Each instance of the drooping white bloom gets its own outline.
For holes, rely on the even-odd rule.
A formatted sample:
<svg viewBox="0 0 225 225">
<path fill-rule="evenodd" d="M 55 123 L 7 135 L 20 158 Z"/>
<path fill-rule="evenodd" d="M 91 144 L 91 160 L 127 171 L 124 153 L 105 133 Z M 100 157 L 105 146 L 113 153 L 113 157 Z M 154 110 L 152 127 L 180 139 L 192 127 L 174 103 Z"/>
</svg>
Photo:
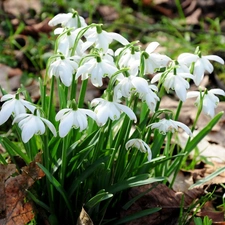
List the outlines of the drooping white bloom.
<svg viewBox="0 0 225 225">
<path fill-rule="evenodd" d="M 68 87 L 71 85 L 72 81 L 72 77 L 76 70 L 78 66 L 77 62 L 73 61 L 75 60 L 70 60 L 73 58 L 64 58 L 59 56 L 57 59 L 50 64 L 48 74 L 50 78 L 53 76 L 60 78 L 60 79 L 64 85 Z"/>
<path fill-rule="evenodd" d="M 152 158 L 152 153 L 150 148 L 143 140 L 139 139 L 132 139 L 128 141 L 125 146 L 126 150 L 129 150 L 129 148 L 134 147 L 140 150 L 140 152 L 147 153 L 148 153 L 148 161 L 150 162 Z"/>
<path fill-rule="evenodd" d="M 205 114 L 211 116 L 209 117 L 213 118 L 215 114 L 215 110 L 219 102 L 219 98 L 216 96 L 214 95 L 220 95 L 225 96 L 225 92 L 221 89 L 212 89 L 206 92 L 207 93 L 202 92 L 202 93 L 198 91 L 192 91 L 187 93 L 187 98 L 197 97 L 196 101 L 195 102 L 196 105 L 199 106 L 201 100 L 200 95 L 203 95 L 202 109 Z"/>
<path fill-rule="evenodd" d="M 154 85 L 149 85 L 148 87 L 148 91 L 144 93 L 144 92 L 139 94 L 139 97 L 143 100 L 141 101 L 146 102 L 147 105 L 150 110 L 150 111 L 154 113 L 155 111 L 156 105 L 159 100 L 160 100 L 159 98 L 154 91 L 157 91 L 158 90 L 156 86 Z"/>
<path fill-rule="evenodd" d="M 87 116 L 87 115 L 93 119 L 94 120 L 96 120 L 96 114 L 92 111 L 88 109 L 82 109 L 78 108 L 77 110 L 69 109 L 71 108 L 67 108 L 59 111 L 56 115 L 56 121 L 59 121 L 60 119 L 59 130 L 59 136 L 61 137 L 65 137 L 69 132 L 72 128 L 78 129 L 79 127 L 81 132 L 86 129 L 88 125 Z"/>
<path fill-rule="evenodd" d="M 37 135 L 41 135 L 45 133 L 46 127 L 47 126 L 53 134 L 55 136 L 57 136 L 55 127 L 54 126 L 51 122 L 44 118 L 39 116 L 38 114 L 36 115 L 24 113 L 22 113 L 15 117 L 14 121 L 13 119 L 13 124 L 17 122 L 19 127 L 22 131 L 22 140 L 25 144 L 26 143 L 36 134 Z"/>
<path fill-rule="evenodd" d="M 212 64 L 211 64 L 209 60 L 211 60 L 221 63 L 219 64 L 224 64 L 224 60 L 221 57 L 214 55 L 200 56 L 196 54 L 186 53 L 182 53 L 178 58 L 178 62 L 185 65 L 190 66 L 193 62 L 194 64 L 194 72 L 193 70 L 194 79 L 193 79 L 196 85 L 198 86 L 201 82 L 204 76 L 204 74 L 205 72 L 212 73 L 214 68 Z"/>
<path fill-rule="evenodd" d="M 88 78 L 90 74 L 91 81 L 94 86 L 99 87 L 103 85 L 102 80 L 102 78 L 108 76 L 109 78 L 115 73 L 119 70 L 118 69 L 115 64 L 112 57 L 110 55 L 106 54 L 105 54 L 101 57 L 101 61 L 99 63 L 96 58 L 97 57 L 93 57 L 89 59 L 82 65 L 77 69 L 76 78 L 77 80 L 81 75 L 82 80 L 84 80 Z"/>
<path fill-rule="evenodd" d="M 153 74 L 155 71 L 155 69 L 168 66 L 169 62 L 172 61 L 168 56 L 157 53 L 154 53 L 154 52 L 159 45 L 159 43 L 157 42 L 151 42 L 146 49 L 145 52 L 148 53 L 148 58 L 144 57 L 144 61 L 145 61 L 144 65 L 145 65 L 144 73 L 147 74 Z"/>
<path fill-rule="evenodd" d="M 116 94 L 118 98 L 123 97 L 121 96 L 128 98 L 130 97 L 131 93 L 136 92 L 140 94 L 143 93 L 147 93 L 149 89 L 148 82 L 143 78 L 131 75 L 132 76 L 126 77 L 122 75 L 120 76 L 118 76 L 117 80 L 120 82 L 115 86 L 114 93 L 115 94 Z"/>
<path fill-rule="evenodd" d="M 194 76 L 191 74 L 190 73 L 188 69 L 185 65 L 179 65 L 179 67 L 170 71 L 167 75 L 166 73 L 165 79 L 163 83 L 163 87 L 164 86 L 166 91 L 169 92 L 170 89 L 174 90 L 179 99 L 184 102 L 186 99 L 187 91 L 185 90 L 189 89 L 190 85 L 188 81 L 184 79 L 187 78 L 194 79 Z M 151 83 L 153 83 L 157 81 L 162 77 L 163 73 L 158 73 L 152 78 Z"/>
<path fill-rule="evenodd" d="M 140 52 L 138 51 L 134 51 L 130 48 L 128 48 L 124 50 L 124 48 L 120 48 L 115 51 L 115 55 L 118 56 L 120 53 L 121 55 L 119 60 L 119 64 L 118 62 L 120 68 L 126 68 L 130 69 L 128 71 L 130 75 L 132 75 L 136 76 L 138 72 L 140 64 Z"/>
<path fill-rule="evenodd" d="M 163 119 L 158 122 L 153 123 L 149 125 L 152 129 L 158 129 L 160 133 L 164 134 L 164 135 L 169 131 L 173 132 L 178 131 L 179 126 L 180 127 L 190 136 L 192 136 L 192 133 L 188 126 L 187 126 L 184 124 L 180 122 L 169 119 Z"/>
<path fill-rule="evenodd" d="M 92 107 L 96 106 L 95 110 L 93 111 L 96 113 L 97 119 L 96 121 L 99 126 L 103 126 L 107 121 L 109 118 L 114 121 L 119 119 L 122 112 L 124 112 L 130 119 L 135 121 L 135 123 L 137 119 L 136 116 L 132 110 L 127 106 L 120 104 L 119 103 L 115 101 L 111 102 L 103 99 L 101 98 L 97 98 L 92 100 L 91 105 Z"/>
<path fill-rule="evenodd" d="M 51 19 L 48 24 L 50 25 L 48 26 L 57 26 L 55 25 L 61 24 L 62 27 L 75 28 L 83 27 L 87 26 L 86 22 L 85 22 L 84 18 L 78 15 L 76 11 L 75 13 L 62 13 L 58 14 Z"/>
<path fill-rule="evenodd" d="M 58 46 L 57 51 L 58 53 L 62 53 L 65 57 L 76 56 L 77 58 L 80 57 L 80 58 L 84 56 L 85 54 L 84 50 L 83 49 L 83 42 L 80 38 L 76 46 L 75 52 L 74 52 L 72 56 L 72 50 L 74 47 L 75 41 L 78 35 L 78 33 L 82 30 L 80 28 L 76 29 L 69 29 L 67 33 L 64 29 L 60 31 L 64 33 L 60 35 L 57 41 L 58 43 L 57 48 Z"/>
<path fill-rule="evenodd" d="M 20 115 L 18 114 L 26 113 L 26 109 L 31 110 L 29 111 L 33 113 L 36 108 L 33 104 L 25 100 L 21 99 L 17 99 L 16 95 L 8 94 L 7 94 L 3 96 L 2 95 L 1 102 L 5 102 L 4 103 L 0 112 L 0 125 L 1 125 L 7 121 L 11 115 L 16 116 Z"/>
<path fill-rule="evenodd" d="M 103 30 L 102 31 L 100 27 L 94 27 L 90 29 L 89 29 L 87 33 L 85 34 L 86 40 L 86 41 L 83 46 L 83 50 L 87 50 L 90 46 L 94 45 L 95 48 L 102 49 L 105 54 L 108 51 L 109 45 L 114 39 L 123 45 L 126 45 L 130 43 L 121 35 L 113 32 L 107 32 Z M 100 29 L 101 31 L 98 30 Z"/>
</svg>

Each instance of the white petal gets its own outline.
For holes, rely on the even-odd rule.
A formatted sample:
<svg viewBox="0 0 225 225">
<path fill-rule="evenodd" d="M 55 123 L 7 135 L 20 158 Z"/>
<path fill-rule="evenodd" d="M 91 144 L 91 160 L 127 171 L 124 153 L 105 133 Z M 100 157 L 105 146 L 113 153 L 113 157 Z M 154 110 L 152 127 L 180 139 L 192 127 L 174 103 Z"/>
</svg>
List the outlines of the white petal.
<svg viewBox="0 0 225 225">
<path fill-rule="evenodd" d="M 179 55 L 178 58 L 178 62 L 182 64 L 184 64 L 188 66 L 191 65 L 192 62 L 196 62 L 199 58 L 198 55 L 193 54 L 189 53 L 183 53 Z"/>
<path fill-rule="evenodd" d="M 103 104 L 105 105 L 100 105 L 95 108 L 95 110 L 97 118 L 97 122 L 99 126 L 103 126 L 107 121 L 109 117 L 109 107 L 108 109 L 107 104 Z"/>
<path fill-rule="evenodd" d="M 219 89 L 213 89 L 209 90 L 209 93 L 211 93 L 219 95 L 225 96 L 225 94 L 224 90 L 217 88 Z"/>
<path fill-rule="evenodd" d="M 189 136 L 192 136 L 192 133 L 189 127 L 182 123 L 177 121 L 174 121 L 177 125 L 183 129 Z"/>
<path fill-rule="evenodd" d="M 92 100 L 91 103 L 91 107 L 93 107 L 99 104 L 100 103 L 106 101 L 104 99 L 100 98 L 96 98 Z"/>
<path fill-rule="evenodd" d="M 22 139 L 24 143 L 26 143 L 32 138 L 35 133 L 36 133 L 37 129 L 35 122 L 36 121 L 31 119 L 33 118 L 29 117 L 29 123 L 26 123 L 24 127 L 23 125 L 22 132 Z"/>
<path fill-rule="evenodd" d="M 24 106 L 21 102 L 20 100 L 15 100 L 14 105 L 14 110 L 13 110 L 15 114 L 15 116 L 16 116 L 22 113 L 26 113 L 26 110 Z"/>
<path fill-rule="evenodd" d="M 35 106 L 31 103 L 25 100 L 21 100 L 23 99 L 20 100 L 23 105 L 28 109 L 30 110 L 30 112 L 34 113 L 34 111 L 36 108 L 36 106 Z"/>
<path fill-rule="evenodd" d="M 15 102 L 5 102 L 10 104 L 6 104 L 4 103 L 1 111 L 0 112 L 0 125 L 1 125 L 7 121 L 11 115 L 13 111 L 14 107 L 13 103 Z"/>
<path fill-rule="evenodd" d="M 209 60 L 205 58 L 201 58 L 201 60 L 200 58 L 201 62 L 204 66 L 205 71 L 209 73 L 210 75 L 212 73 L 214 68 L 213 69 L 213 65 L 209 62 Z"/>
<path fill-rule="evenodd" d="M 160 44 L 157 42 L 151 42 L 148 46 L 145 51 L 149 54 L 155 51 L 156 49 Z"/>
<path fill-rule="evenodd" d="M 135 123 L 137 120 L 136 116 L 132 110 L 127 106 L 116 103 L 115 103 L 118 108 L 128 115 L 128 116 L 132 121 L 133 119 Z"/>
<path fill-rule="evenodd" d="M 11 99 L 15 99 L 15 95 L 10 94 L 6 94 L 1 97 L 1 102 L 4 101 Z"/>
<path fill-rule="evenodd" d="M 32 116 L 31 114 L 23 113 L 24 114 L 19 114 L 19 115 L 15 117 L 12 123 L 12 124 L 17 123 L 26 118 Z"/>
<path fill-rule="evenodd" d="M 151 81 L 151 83 L 154 83 L 160 80 L 162 73 L 159 73 L 155 75 L 154 76 Z"/>
<path fill-rule="evenodd" d="M 45 127 L 44 122 L 41 120 L 42 119 L 36 116 L 32 116 L 34 117 L 32 118 L 35 122 L 36 126 L 36 134 L 42 134 L 40 135 L 44 134 L 45 130 L 46 130 Z"/>
<path fill-rule="evenodd" d="M 123 45 L 126 45 L 130 43 L 126 40 L 128 39 L 125 39 L 122 35 L 112 32 L 108 32 L 108 34 L 110 37 L 111 38 L 119 42 Z"/>
<path fill-rule="evenodd" d="M 132 83 L 133 85 L 136 89 L 138 93 L 147 93 L 149 89 L 148 84 L 148 82 L 143 78 L 139 77 L 135 77 L 132 79 Z"/>
<path fill-rule="evenodd" d="M 177 95 L 180 100 L 184 102 L 186 99 L 186 89 L 181 82 L 177 81 L 179 80 L 177 79 L 176 78 L 174 88 Z"/>
<path fill-rule="evenodd" d="M 187 92 L 187 98 L 190 98 L 197 97 L 201 94 L 200 93 L 199 91 L 189 91 L 191 92 Z"/>
<path fill-rule="evenodd" d="M 200 84 L 204 76 L 204 68 L 200 61 L 199 60 L 195 63 L 194 70 L 194 81 L 197 87 L 199 84 Z"/>
<path fill-rule="evenodd" d="M 96 120 L 96 115 L 92 110 L 86 109 L 78 109 L 78 110 L 92 118 L 94 120 Z"/>
<path fill-rule="evenodd" d="M 63 138 L 64 137 L 68 134 L 74 124 L 72 121 L 74 120 L 73 116 L 73 112 L 71 111 L 71 112 L 67 114 L 69 115 L 67 115 L 60 121 L 59 128 L 59 136 Z"/>
<path fill-rule="evenodd" d="M 202 57 L 204 57 L 208 59 L 208 60 L 212 60 L 221 63 L 219 64 L 224 64 L 224 60 L 220 57 L 215 55 L 209 55 L 205 56 Z"/>
<path fill-rule="evenodd" d="M 57 134 L 56 130 L 54 126 L 51 122 L 44 118 L 41 118 L 41 119 L 47 126 L 56 138 Z"/>
<path fill-rule="evenodd" d="M 77 114 L 76 115 L 77 119 L 76 117 L 78 124 L 79 129 L 80 127 L 80 132 L 81 132 L 86 129 L 88 124 L 87 121 L 87 116 L 81 112 L 80 111 L 76 111 Z"/>
<path fill-rule="evenodd" d="M 50 26 L 55 26 L 59 24 L 65 24 L 65 22 L 67 22 L 71 17 L 72 19 L 72 13 L 66 13 L 68 14 L 63 13 L 59 13 L 61 14 L 58 14 L 49 21 L 48 24 Z"/>
<path fill-rule="evenodd" d="M 61 120 L 64 115 L 65 114 L 70 111 L 72 111 L 72 109 L 68 108 L 66 108 L 61 110 L 56 114 L 55 119 L 57 121 Z"/>
</svg>

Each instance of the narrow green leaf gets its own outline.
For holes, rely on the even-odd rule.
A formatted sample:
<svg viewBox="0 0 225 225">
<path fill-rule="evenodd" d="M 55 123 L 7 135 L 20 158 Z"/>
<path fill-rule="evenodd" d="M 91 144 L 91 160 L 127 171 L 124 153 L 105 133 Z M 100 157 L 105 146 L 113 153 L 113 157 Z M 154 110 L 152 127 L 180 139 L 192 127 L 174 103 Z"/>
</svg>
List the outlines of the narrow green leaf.
<svg viewBox="0 0 225 225">
<path fill-rule="evenodd" d="M 56 189 L 61 195 L 63 198 L 70 212 L 72 220 L 74 220 L 73 215 L 73 213 L 70 202 L 69 203 L 69 199 L 66 192 L 65 191 L 62 187 L 60 183 L 56 180 L 56 178 L 52 176 L 53 175 L 49 173 L 49 172 L 42 164 L 38 163 L 37 164 L 43 171 L 46 175 L 48 179 L 53 185 Z"/>
<path fill-rule="evenodd" d="M 129 178 L 126 180 L 121 181 L 113 185 L 108 188 L 105 189 L 110 193 L 114 194 L 118 192 L 132 187 L 144 185 L 156 182 L 158 182 L 162 181 L 166 178 L 161 177 L 153 178 L 148 174 L 143 174 L 139 175 Z"/>
<path fill-rule="evenodd" d="M 7 152 L 7 150 L 9 151 L 12 150 L 10 151 L 16 153 L 27 163 L 25 164 L 29 164 L 31 160 L 29 158 L 25 153 L 23 153 L 21 149 L 7 138 L 5 137 L 0 137 L 0 142 L 5 148 Z"/>
<path fill-rule="evenodd" d="M 52 213 L 51 210 L 52 209 L 43 202 L 38 199 L 33 193 L 28 190 L 26 190 L 27 195 L 38 205 L 45 209 L 47 211 L 51 213 Z"/>
<path fill-rule="evenodd" d="M 153 144 L 151 145 L 152 157 L 153 158 L 154 158 L 159 154 L 161 149 L 162 149 L 162 146 L 166 137 L 166 135 L 160 134 L 158 130 L 156 129 L 154 132 L 154 137 L 156 137 L 158 138 L 154 138 Z"/>
<path fill-rule="evenodd" d="M 0 152 L 0 162 L 2 162 L 2 164 L 7 165 L 7 163 L 5 159 Z"/>
<path fill-rule="evenodd" d="M 127 210 L 133 203 L 134 205 L 134 201 L 135 202 L 142 197 L 153 189 L 157 187 L 158 183 L 157 183 L 153 185 L 148 189 L 144 192 L 141 193 L 133 198 L 125 204 L 122 208 L 125 210 Z"/>
<path fill-rule="evenodd" d="M 109 159 L 109 156 L 104 156 L 106 157 L 99 158 L 99 159 L 95 161 L 96 162 L 90 165 L 90 166 L 86 168 L 84 172 L 79 175 L 78 177 L 74 178 L 74 181 L 70 187 L 68 192 L 68 196 L 71 197 L 78 186 L 78 185 L 94 172 L 95 170 Z"/>
<path fill-rule="evenodd" d="M 190 141 L 186 147 L 186 150 L 188 153 L 192 151 L 203 138 L 210 132 L 215 125 L 220 119 L 222 116 L 224 112 L 221 112 L 217 114 L 207 125 L 204 129 L 203 129 Z"/>
<path fill-rule="evenodd" d="M 115 225 L 124 224 L 130 221 L 146 216 L 152 214 L 161 210 L 161 208 L 151 208 L 153 209 L 149 209 L 143 210 L 141 211 L 125 217 L 121 219 L 120 218 L 117 222 L 113 223 Z"/>
<path fill-rule="evenodd" d="M 101 190 L 93 197 L 86 203 L 86 205 L 88 208 L 92 208 L 93 207 L 100 202 L 110 198 L 113 197 L 113 194 L 107 192 L 103 189 L 104 190 Z"/>
<path fill-rule="evenodd" d="M 220 168 L 211 174 L 200 180 L 195 183 L 196 184 L 191 185 L 189 189 L 191 189 L 197 186 L 201 185 L 206 182 L 212 179 L 221 173 L 225 171 L 225 167 L 221 167 L 223 168 Z"/>
</svg>

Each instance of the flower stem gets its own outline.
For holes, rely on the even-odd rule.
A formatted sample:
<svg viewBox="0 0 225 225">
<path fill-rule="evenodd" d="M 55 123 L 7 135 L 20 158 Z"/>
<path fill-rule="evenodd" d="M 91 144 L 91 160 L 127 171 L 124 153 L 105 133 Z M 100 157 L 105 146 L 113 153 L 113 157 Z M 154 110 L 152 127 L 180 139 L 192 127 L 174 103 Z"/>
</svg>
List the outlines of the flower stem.
<svg viewBox="0 0 225 225">
<path fill-rule="evenodd" d="M 75 98 L 76 96 L 77 82 L 75 79 L 75 75 L 73 75 L 71 89 L 70 96 L 70 100 L 76 99 Z"/>
<path fill-rule="evenodd" d="M 64 185 L 66 172 L 67 162 L 67 155 L 68 145 L 70 138 L 70 132 L 63 140 L 62 152 L 61 159 L 62 161 L 60 173 L 60 183 L 62 186 L 63 187 Z"/>
<path fill-rule="evenodd" d="M 78 103 L 78 107 L 81 108 L 83 107 L 85 97 L 88 81 L 88 79 L 84 80 L 82 82 L 79 98 Z"/>
<path fill-rule="evenodd" d="M 182 101 L 179 101 L 178 107 L 176 113 L 174 117 L 174 120 L 177 121 L 180 114 L 180 113 L 183 103 Z"/>
<path fill-rule="evenodd" d="M 49 103 L 48 108 L 48 112 L 47 119 L 50 120 L 52 111 L 51 112 L 52 108 L 53 101 L 54 91 L 54 84 L 55 80 L 53 75 L 51 82 L 50 93 Z"/>
</svg>

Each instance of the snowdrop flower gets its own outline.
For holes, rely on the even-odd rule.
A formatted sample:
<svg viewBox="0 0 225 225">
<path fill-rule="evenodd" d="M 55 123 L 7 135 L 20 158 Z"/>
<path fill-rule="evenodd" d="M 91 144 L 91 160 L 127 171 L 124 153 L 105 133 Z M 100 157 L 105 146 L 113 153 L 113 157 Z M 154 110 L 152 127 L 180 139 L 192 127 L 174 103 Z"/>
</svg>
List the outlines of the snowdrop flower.
<svg viewBox="0 0 225 225">
<path fill-rule="evenodd" d="M 211 116 L 209 117 L 213 118 L 215 114 L 215 109 L 217 106 L 219 102 L 219 98 L 216 96 L 214 95 L 220 95 L 225 96 L 225 92 L 221 89 L 212 89 L 208 91 L 207 91 L 204 93 L 203 93 L 196 91 L 192 91 L 187 93 L 187 96 L 188 98 L 197 97 L 195 104 L 198 106 L 201 104 L 201 100 L 200 95 L 202 95 L 203 96 L 202 109 L 205 114 Z"/>
<path fill-rule="evenodd" d="M 165 135 L 168 131 L 169 131 L 173 132 L 178 131 L 179 126 L 180 127 L 190 136 L 192 136 L 192 133 L 190 129 L 184 124 L 180 122 L 169 119 L 163 119 L 158 122 L 153 123 L 149 125 L 152 129 L 158 129 L 160 133 Z"/>
<path fill-rule="evenodd" d="M 185 80 L 185 78 L 189 78 L 194 79 L 194 76 L 191 74 L 190 73 L 188 68 L 184 65 L 179 65 L 179 67 L 171 70 L 167 75 L 166 73 L 165 79 L 163 83 L 163 87 L 164 86 L 166 91 L 169 92 L 170 89 L 174 90 L 179 99 L 184 102 L 186 99 L 187 91 L 185 90 L 189 89 L 190 85 L 188 81 Z M 165 74 L 163 73 L 158 73 L 152 78 L 151 83 L 155 83 L 155 82 L 160 80 L 160 78 Z"/>
<path fill-rule="evenodd" d="M 120 82 L 115 86 L 114 93 L 118 95 L 116 96 L 123 97 L 121 96 L 128 98 L 130 97 L 131 93 L 136 91 L 136 92 L 140 94 L 143 93 L 147 93 L 149 89 L 148 82 L 143 78 L 131 75 L 132 76 L 126 77 L 122 75 L 120 76 L 118 76 L 117 80 Z"/>
<path fill-rule="evenodd" d="M 85 54 L 83 50 L 83 42 L 81 39 L 79 40 L 75 50 L 74 55 L 70 55 L 72 54 L 72 50 L 74 46 L 74 44 L 78 34 L 81 30 L 80 28 L 76 29 L 69 29 L 68 32 L 65 32 L 65 30 L 61 31 L 64 33 L 60 35 L 58 39 L 57 52 L 61 53 L 66 57 L 74 56 L 75 54 L 76 58 L 78 55 L 80 58 L 84 56 Z"/>
<path fill-rule="evenodd" d="M 185 65 L 190 66 L 193 62 L 194 64 L 194 69 L 193 73 L 194 77 L 194 81 L 197 86 L 200 84 L 204 76 L 204 74 L 205 72 L 212 73 L 214 68 L 212 64 L 211 64 L 209 60 L 211 60 L 219 62 L 220 64 L 224 64 L 224 60 L 220 57 L 215 55 L 201 56 L 201 54 L 182 53 L 178 58 L 178 62 Z"/>
<path fill-rule="evenodd" d="M 55 137 L 57 136 L 56 131 L 54 126 L 51 122 L 46 119 L 39 116 L 37 112 L 37 115 L 32 114 L 22 113 L 15 117 L 14 121 L 13 119 L 13 124 L 17 122 L 19 127 L 22 131 L 22 140 L 25 144 L 26 143 L 32 138 L 34 134 L 39 135 L 45 134 L 44 133 L 46 129 L 45 125 L 46 126 L 48 127 Z"/>
<path fill-rule="evenodd" d="M 153 74 L 157 68 L 165 67 L 170 63 L 168 62 L 172 61 L 168 56 L 157 53 L 154 53 L 154 52 L 159 45 L 159 43 L 157 42 L 151 42 L 146 49 L 144 53 L 144 62 L 145 67 L 144 72 L 146 74 Z"/>
<path fill-rule="evenodd" d="M 7 121 L 11 115 L 16 116 L 20 115 L 18 114 L 26 113 L 26 109 L 30 110 L 33 113 L 36 107 L 31 103 L 25 100 L 21 99 L 17 99 L 17 95 L 7 94 L 3 96 L 2 95 L 1 102 L 5 101 L 4 102 L 4 103 L 0 112 L 0 125 L 1 125 Z"/>
<path fill-rule="evenodd" d="M 148 153 L 148 161 L 150 162 L 152 158 L 152 153 L 150 148 L 143 140 L 139 139 L 132 139 L 128 141 L 125 146 L 126 150 L 127 150 L 132 147 L 136 148 L 140 150 L 140 152 L 147 153 Z"/>
<path fill-rule="evenodd" d="M 109 44 L 114 40 L 118 41 L 119 42 L 123 45 L 126 45 L 130 43 L 121 35 L 113 32 L 107 32 L 101 29 L 101 26 L 99 25 L 88 30 L 88 31 L 85 36 L 86 36 L 87 41 L 84 43 L 83 48 L 84 51 L 88 49 L 90 46 L 94 45 L 95 48 L 102 49 L 105 54 L 108 50 Z"/>
<path fill-rule="evenodd" d="M 140 93 L 139 96 L 142 100 L 142 101 L 146 103 L 151 112 L 153 112 L 154 114 L 156 106 L 157 102 L 157 101 L 161 100 L 159 98 L 154 91 L 157 91 L 158 90 L 156 86 L 154 85 L 149 85 L 148 87 L 148 91 L 146 92 Z"/>
<path fill-rule="evenodd" d="M 87 25 L 83 17 L 79 16 L 77 12 L 73 12 L 75 13 L 62 13 L 58 14 L 51 19 L 48 24 L 50 25 L 48 26 L 55 26 L 59 24 L 61 24 L 62 27 L 75 28 L 83 27 L 87 26 Z"/>
<path fill-rule="evenodd" d="M 134 48 L 133 46 L 130 48 L 128 48 L 124 50 L 124 48 L 120 48 L 116 50 L 115 54 L 117 57 L 120 53 L 121 54 L 120 56 L 119 63 L 118 63 L 120 68 L 129 68 L 128 72 L 132 75 L 137 75 L 140 64 L 140 52 L 138 51 L 134 51 L 133 48 Z"/>
<path fill-rule="evenodd" d="M 110 55 L 106 54 L 105 55 L 97 57 L 93 57 L 87 61 L 77 69 L 76 78 L 77 80 L 81 75 L 81 79 L 84 80 L 88 78 L 90 74 L 91 81 L 94 86 L 99 87 L 103 85 L 102 80 L 102 78 L 106 76 L 111 77 L 114 73 L 118 71 L 117 67 L 116 66 L 113 61 L 113 59 Z"/>
<path fill-rule="evenodd" d="M 71 108 L 67 108 L 59 111 L 56 115 L 55 119 L 58 121 L 60 120 L 59 129 L 59 136 L 63 138 L 64 137 L 67 135 L 72 128 L 76 128 L 74 129 L 80 128 L 80 132 L 81 132 L 86 129 L 88 125 L 87 116 L 87 115 L 93 119 L 94 120 L 96 120 L 96 114 L 92 111 L 88 109 L 82 109 L 78 108 L 77 110 L 69 109 Z"/>
<path fill-rule="evenodd" d="M 110 118 L 112 121 L 117 120 L 119 119 L 122 112 L 123 112 L 128 115 L 128 117 L 136 122 L 137 119 L 136 116 L 132 110 L 127 106 L 120 104 L 119 103 L 115 101 L 111 102 L 103 99 L 101 98 L 97 98 L 92 100 L 91 105 L 92 107 L 97 106 L 94 111 L 96 113 L 97 119 L 97 123 L 99 126 L 103 126 L 107 121 Z"/>
<path fill-rule="evenodd" d="M 76 70 L 78 66 L 77 62 L 73 61 L 75 60 L 70 60 L 73 58 L 64 58 L 63 56 L 59 56 L 58 59 L 57 59 L 50 64 L 48 74 L 50 78 L 53 76 L 60 78 L 63 84 L 68 87 L 71 85 L 72 81 L 72 77 Z"/>
</svg>

